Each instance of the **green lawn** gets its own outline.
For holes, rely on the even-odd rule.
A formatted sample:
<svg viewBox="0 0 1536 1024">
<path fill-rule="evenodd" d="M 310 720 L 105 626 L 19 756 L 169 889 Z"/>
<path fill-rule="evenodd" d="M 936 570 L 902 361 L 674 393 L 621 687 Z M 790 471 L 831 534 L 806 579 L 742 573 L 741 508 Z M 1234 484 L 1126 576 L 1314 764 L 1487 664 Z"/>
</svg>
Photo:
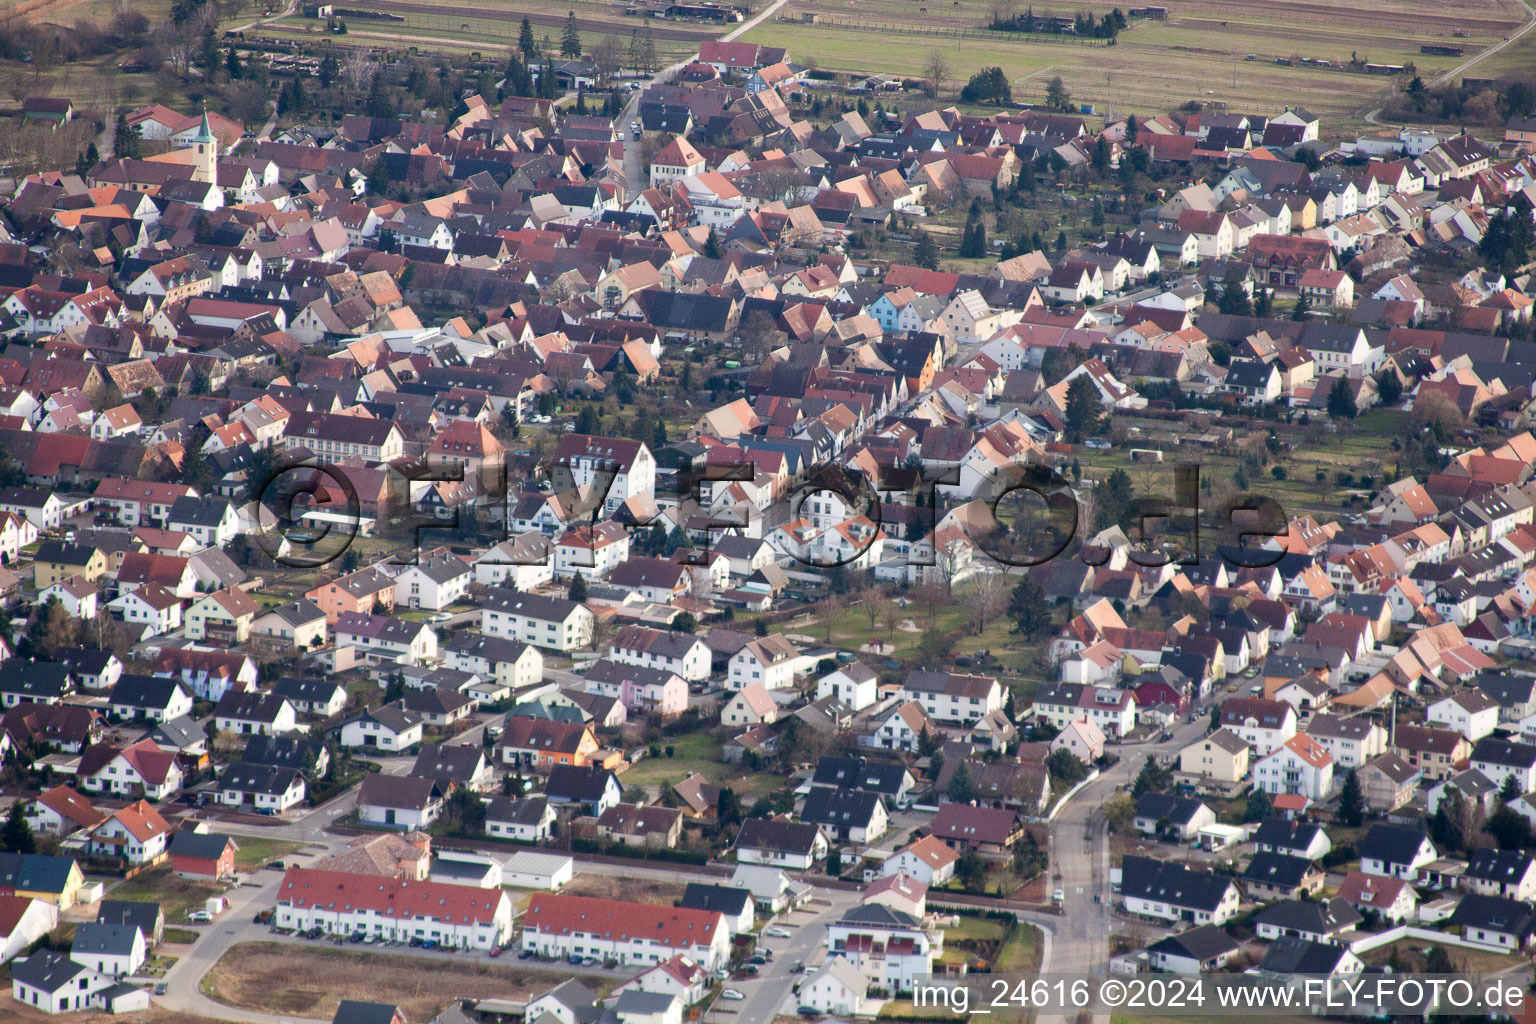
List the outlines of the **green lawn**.
<svg viewBox="0 0 1536 1024">
<path fill-rule="evenodd" d="M 238 871 L 248 871 L 257 869 L 274 859 L 279 859 L 302 848 L 305 844 L 299 842 L 262 838 L 241 836 L 236 838 L 239 849 L 236 855 L 236 866 Z"/>
<path fill-rule="evenodd" d="M 779 788 L 785 782 L 782 777 L 765 773 L 745 776 L 739 766 L 720 761 L 722 742 L 708 732 L 700 731 L 676 737 L 668 737 L 659 744 L 662 750 L 661 757 L 646 757 L 619 776 L 622 786 L 640 785 L 659 788 L 680 781 L 690 772 L 697 772 L 712 782 L 729 783 L 748 803 Z M 673 749 L 673 756 L 668 758 L 664 752 L 669 744 Z"/>
<path fill-rule="evenodd" d="M 1000 951 L 995 969 L 998 972 L 1018 972 L 1038 970 L 1040 961 L 1039 934 L 1035 927 L 1021 922 L 1017 926 L 1009 940 Z"/>
<path fill-rule="evenodd" d="M 970 940 L 980 942 L 992 942 L 1002 938 L 1006 930 L 1005 922 L 993 919 L 968 916 L 960 916 L 958 926 L 945 929 L 945 937 L 946 945 L 957 940 Z"/>
</svg>

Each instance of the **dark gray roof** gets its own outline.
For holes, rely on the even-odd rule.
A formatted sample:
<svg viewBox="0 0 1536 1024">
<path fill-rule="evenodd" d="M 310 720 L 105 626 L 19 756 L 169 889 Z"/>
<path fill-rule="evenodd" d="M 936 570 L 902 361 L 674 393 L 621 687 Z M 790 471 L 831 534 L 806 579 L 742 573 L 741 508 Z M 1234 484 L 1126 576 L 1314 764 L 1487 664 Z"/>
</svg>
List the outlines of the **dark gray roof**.
<svg viewBox="0 0 1536 1024">
<path fill-rule="evenodd" d="M 1282 852 L 1289 850 L 1302 851 L 1310 847 L 1318 834 L 1324 831 L 1320 826 L 1311 823 L 1297 822 L 1280 817 L 1271 817 L 1263 820 L 1254 835 L 1254 842 L 1258 847 L 1270 846 Z"/>
<path fill-rule="evenodd" d="M 588 803 L 601 799 L 607 789 L 609 780 L 616 777 L 607 769 L 591 765 L 579 766 L 558 763 L 552 769 L 544 789 L 548 799 Z"/>
<path fill-rule="evenodd" d="M 19 695 L 25 698 L 45 701 L 60 698 L 70 691 L 73 681 L 66 667 L 59 663 L 35 661 L 18 657 L 9 659 L 0 664 L 0 692 Z"/>
<path fill-rule="evenodd" d="M 219 784 L 220 789 L 249 793 L 276 796 L 286 793 L 299 775 L 298 769 L 243 761 L 229 765 L 225 770 Z"/>
<path fill-rule="evenodd" d="M 409 773 L 413 777 L 433 779 L 446 790 L 449 783 L 467 784 L 481 767 L 485 756 L 485 749 L 477 745 L 465 744 L 450 744 L 446 745 L 432 743 L 423 745 Z"/>
<path fill-rule="evenodd" d="M 1468 893 L 1462 900 L 1451 917 L 1451 925 L 1466 926 L 1524 937 L 1536 930 L 1536 916 L 1529 905 L 1521 901 L 1502 897 Z"/>
<path fill-rule="evenodd" d="M 1502 740 L 1491 737 L 1483 737 L 1474 747 L 1470 758 L 1473 763 L 1482 762 L 1500 766 L 1526 769 L 1536 765 L 1536 745 L 1527 744 Z"/>
<path fill-rule="evenodd" d="M 1352 927 L 1363 919 L 1355 907 L 1340 899 L 1306 900 L 1284 900 L 1262 909 L 1256 917 L 1255 923 L 1316 934 L 1326 934 Z"/>
<path fill-rule="evenodd" d="M 1261 851 L 1256 854 L 1242 875 L 1241 880 L 1247 883 L 1294 888 L 1301 885 L 1314 869 L 1312 863 L 1304 858 L 1270 851 Z"/>
<path fill-rule="evenodd" d="M 140 935 L 139 929 L 132 925 L 117 923 L 88 922 L 79 924 L 76 928 L 71 947 L 72 953 L 87 953 L 101 955 L 126 955 L 132 953 L 136 938 Z"/>
<path fill-rule="evenodd" d="M 882 802 L 880 794 L 868 790 L 824 787 L 815 787 L 806 797 L 800 817 L 804 820 L 831 827 L 847 827 L 868 828 Z"/>
<path fill-rule="evenodd" d="M 275 694 L 261 691 L 242 692 L 230 690 L 224 694 L 214 709 L 215 717 L 270 724 L 275 722 L 285 702 L 283 698 Z"/>
<path fill-rule="evenodd" d="M 688 883 L 679 906 L 686 909 L 716 911 L 731 916 L 741 915 L 753 898 L 751 890 L 724 885 L 701 883 Z"/>
<path fill-rule="evenodd" d="M 421 810 L 442 798 L 442 792 L 435 780 L 409 777 L 391 776 L 375 773 L 367 776 L 361 784 L 357 800 L 359 806 L 374 806 L 399 809 Z"/>
<path fill-rule="evenodd" d="M 735 841 L 736 848 L 769 850 L 810 856 L 814 849 L 819 829 L 815 824 L 798 823 L 775 819 L 751 818 L 742 824 Z"/>
<path fill-rule="evenodd" d="M 340 1001 L 332 1019 L 332 1024 L 391 1024 L 399 1010 L 394 1004 L 376 1003 L 344 999 Z"/>
<path fill-rule="evenodd" d="M 1149 792 L 1144 794 L 1137 800 L 1133 815 L 1158 820 L 1164 818 L 1177 825 L 1187 826 L 1205 805 L 1198 799 L 1173 795 Z"/>
<path fill-rule="evenodd" d="M 249 738 L 241 759 L 245 764 L 264 765 L 302 770 L 312 761 L 317 764 L 326 747 L 321 740 L 300 736 L 284 735 L 278 736 L 256 735 Z"/>
<path fill-rule="evenodd" d="M 205 860 L 217 860 L 230 842 L 234 842 L 238 850 L 238 841 L 228 835 L 209 832 L 195 832 L 187 827 L 172 834 L 169 850 L 172 855 Z"/>
<path fill-rule="evenodd" d="M 40 950 L 23 960 L 13 961 L 8 968 L 12 979 L 45 993 L 54 993 L 63 988 L 88 968 L 59 953 L 49 950 Z"/>
<path fill-rule="evenodd" d="M 1389 864 L 1410 864 L 1422 842 L 1427 838 L 1426 833 L 1421 829 L 1398 825 L 1376 824 L 1371 827 L 1357 848 L 1362 859 L 1366 858 L 1380 860 Z"/>
<path fill-rule="evenodd" d="M 812 782 L 814 786 L 865 790 L 893 797 L 900 793 L 907 774 L 907 768 L 899 763 L 870 761 L 859 757 L 843 757 L 827 755 L 819 760 Z"/>
<path fill-rule="evenodd" d="M 110 693 L 111 704 L 141 709 L 165 710 L 179 690 L 184 692 L 184 687 L 173 678 L 135 674 L 123 674 Z"/>
<path fill-rule="evenodd" d="M 71 869 L 76 862 L 70 857 L 34 854 L 0 853 L 0 887 L 16 890 L 51 893 L 63 893 L 67 887 Z"/>
<path fill-rule="evenodd" d="M 161 918 L 161 908 L 158 902 L 105 899 L 100 901 L 96 920 L 103 923 L 132 925 L 138 928 L 148 939 L 152 939 Z"/>
<path fill-rule="evenodd" d="M 521 799 L 498 796 L 489 801 L 486 816 L 487 821 L 506 822 L 522 825 L 537 825 L 543 818 L 549 802 L 543 798 L 529 798 Z"/>
<path fill-rule="evenodd" d="M 1465 877 L 1497 883 L 1518 883 L 1530 869 L 1533 859 L 1531 854 L 1523 851 L 1483 848 L 1472 851 Z"/>
<path fill-rule="evenodd" d="M 1279 974 L 1302 974 L 1331 976 L 1348 949 L 1342 946 L 1304 939 L 1293 936 L 1283 936 L 1273 943 L 1259 965 L 1261 971 Z"/>
<path fill-rule="evenodd" d="M 1167 864 L 1151 858 L 1129 855 L 1122 862 L 1122 893 L 1182 908 L 1198 909 L 1211 912 L 1217 909 L 1232 883 L 1228 876 L 1190 870 L 1178 864 Z"/>
<path fill-rule="evenodd" d="M 271 692 L 276 696 L 294 701 L 327 703 L 333 698 L 340 685 L 332 679 L 312 679 L 300 677 L 286 676 L 273 683 Z"/>
<path fill-rule="evenodd" d="M 1202 925 L 1176 935 L 1169 936 L 1147 947 L 1149 952 L 1185 957 L 1203 962 L 1218 956 L 1236 951 L 1241 945 L 1223 930 L 1215 925 Z"/>
<path fill-rule="evenodd" d="M 1501 673 L 1484 673 L 1477 676 L 1474 681 L 1477 686 L 1482 692 L 1502 706 L 1506 707 L 1530 701 L 1533 696 L 1533 687 L 1536 687 L 1536 677 Z"/>
</svg>

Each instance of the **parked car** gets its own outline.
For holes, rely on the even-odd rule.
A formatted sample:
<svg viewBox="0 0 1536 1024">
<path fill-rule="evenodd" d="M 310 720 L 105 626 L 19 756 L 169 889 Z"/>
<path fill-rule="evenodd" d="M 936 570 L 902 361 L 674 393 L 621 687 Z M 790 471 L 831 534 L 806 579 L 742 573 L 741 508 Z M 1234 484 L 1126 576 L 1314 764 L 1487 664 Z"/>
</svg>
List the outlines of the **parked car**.
<svg viewBox="0 0 1536 1024">
<path fill-rule="evenodd" d="M 733 989 L 724 989 L 721 994 L 722 999 L 733 1001 L 737 1001 L 745 999 L 744 994 L 737 990 Z"/>
<path fill-rule="evenodd" d="M 500 945 L 494 945 L 489 952 L 489 956 L 493 958 L 499 957 L 502 953 L 503 949 Z"/>
<path fill-rule="evenodd" d="M 213 916 L 205 910 L 192 911 L 188 915 L 188 921 L 192 923 L 208 923 L 213 920 Z"/>
<path fill-rule="evenodd" d="M 764 935 L 769 937 L 786 939 L 791 937 L 791 933 L 788 929 L 777 926 L 764 929 Z"/>
<path fill-rule="evenodd" d="M 437 940 L 429 939 L 424 939 L 421 943 L 421 948 L 425 950 L 431 950 L 437 948 L 439 944 Z"/>
<path fill-rule="evenodd" d="M 167 991 L 167 984 L 165 981 L 161 981 L 156 984 L 154 991 L 154 995 L 165 995 Z"/>
<path fill-rule="evenodd" d="M 747 960 L 747 965 L 765 965 L 768 961 L 766 957 L 761 955 L 754 955 Z"/>
</svg>

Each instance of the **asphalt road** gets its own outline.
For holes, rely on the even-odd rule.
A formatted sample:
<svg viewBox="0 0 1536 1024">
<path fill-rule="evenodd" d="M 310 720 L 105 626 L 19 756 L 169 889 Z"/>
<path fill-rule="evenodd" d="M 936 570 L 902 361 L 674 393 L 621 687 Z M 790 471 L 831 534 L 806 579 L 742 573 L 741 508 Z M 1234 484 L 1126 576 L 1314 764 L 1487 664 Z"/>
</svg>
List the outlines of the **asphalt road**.
<svg viewBox="0 0 1536 1024">
<path fill-rule="evenodd" d="M 1108 970 L 1110 936 L 1117 928 L 1109 871 L 1108 830 L 1099 808 L 1121 788 L 1131 786 L 1149 754 L 1165 756 L 1194 741 L 1205 732 L 1207 719 L 1204 715 L 1192 723 L 1180 723 L 1171 739 L 1157 743 L 1123 745 L 1116 749 L 1122 759 L 1074 796 L 1050 829 L 1051 887 L 1063 889 L 1062 916 L 1055 921 L 1050 952 L 1042 961 L 1042 971 L 1102 974 Z M 1109 1020 L 1105 1014 L 1096 1023 Z"/>
</svg>

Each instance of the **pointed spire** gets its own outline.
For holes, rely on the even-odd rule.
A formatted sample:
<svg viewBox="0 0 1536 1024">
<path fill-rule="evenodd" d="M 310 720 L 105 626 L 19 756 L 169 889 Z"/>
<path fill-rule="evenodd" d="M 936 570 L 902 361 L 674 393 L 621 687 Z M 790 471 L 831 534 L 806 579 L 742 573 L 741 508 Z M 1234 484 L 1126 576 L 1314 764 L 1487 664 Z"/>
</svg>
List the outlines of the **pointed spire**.
<svg viewBox="0 0 1536 1024">
<path fill-rule="evenodd" d="M 211 127 L 205 105 L 203 111 L 197 135 L 193 137 L 192 142 L 197 143 L 212 143 L 218 141 L 211 131 Z"/>
</svg>

